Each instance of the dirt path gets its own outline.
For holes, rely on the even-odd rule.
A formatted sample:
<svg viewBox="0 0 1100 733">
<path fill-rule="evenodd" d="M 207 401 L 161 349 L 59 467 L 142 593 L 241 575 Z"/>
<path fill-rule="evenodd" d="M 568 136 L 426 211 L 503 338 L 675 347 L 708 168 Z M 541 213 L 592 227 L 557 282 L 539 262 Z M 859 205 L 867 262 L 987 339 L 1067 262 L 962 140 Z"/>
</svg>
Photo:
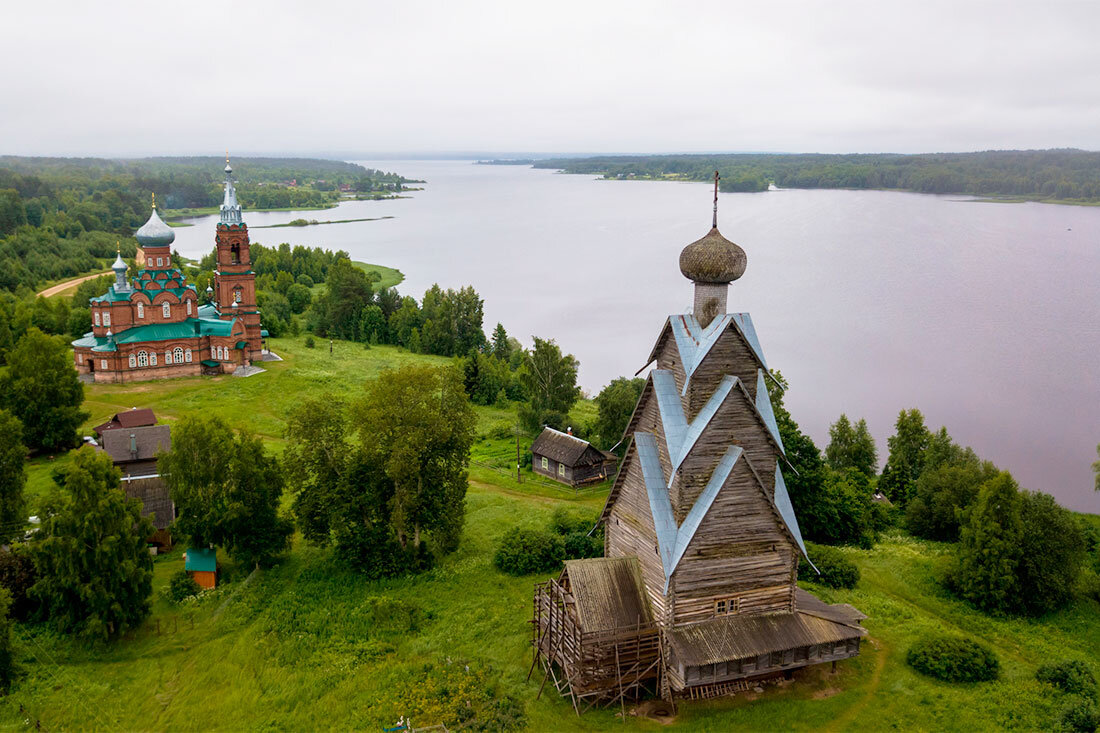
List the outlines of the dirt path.
<svg viewBox="0 0 1100 733">
<path fill-rule="evenodd" d="M 73 289 L 81 283 L 101 276 L 111 274 L 109 270 L 80 277 L 57 284 L 37 293 L 38 297 L 52 297 L 60 294 L 69 289 Z"/>
<path fill-rule="evenodd" d="M 875 648 L 875 661 L 871 676 L 865 688 L 865 693 L 861 699 L 846 710 L 843 714 L 836 718 L 822 730 L 831 732 L 842 730 L 856 719 L 870 703 L 880 687 L 882 673 L 885 667 L 889 649 L 885 642 L 880 639 L 873 640 L 868 637 L 867 641 L 871 641 Z"/>
</svg>

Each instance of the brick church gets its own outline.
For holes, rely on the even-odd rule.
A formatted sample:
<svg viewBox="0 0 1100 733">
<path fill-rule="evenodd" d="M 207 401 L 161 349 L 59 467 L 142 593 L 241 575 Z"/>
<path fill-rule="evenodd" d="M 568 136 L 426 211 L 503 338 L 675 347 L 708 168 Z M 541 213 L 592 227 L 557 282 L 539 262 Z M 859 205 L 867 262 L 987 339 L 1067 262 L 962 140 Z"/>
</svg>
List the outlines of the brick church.
<svg viewBox="0 0 1100 733">
<path fill-rule="evenodd" d="M 200 306 L 195 287 L 171 261 L 171 246 L 176 234 L 159 216 L 154 203 L 150 219 L 134 234 L 139 244 L 136 259 L 138 270 L 132 279 L 127 277 L 127 266 L 119 255 L 113 265 L 115 280 L 106 293 L 90 300 L 93 330 L 72 343 L 77 371 L 97 382 L 114 383 L 205 374 L 229 373 L 262 359 L 262 340 L 267 334 L 261 328 L 261 315 L 256 303 L 254 276 L 250 266 L 249 239 L 231 177 L 232 170 L 227 160 L 225 171 L 225 192 L 215 239 L 217 253 L 212 302 Z"/>
</svg>

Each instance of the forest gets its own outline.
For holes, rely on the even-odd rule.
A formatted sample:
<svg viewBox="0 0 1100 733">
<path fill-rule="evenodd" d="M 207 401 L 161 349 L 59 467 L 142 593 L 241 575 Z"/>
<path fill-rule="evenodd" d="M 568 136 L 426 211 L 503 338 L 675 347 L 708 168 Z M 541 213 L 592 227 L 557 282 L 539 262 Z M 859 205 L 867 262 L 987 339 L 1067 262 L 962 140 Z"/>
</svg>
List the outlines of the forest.
<svg viewBox="0 0 1100 733">
<path fill-rule="evenodd" d="M 602 175 L 605 179 L 634 180 L 711 180 L 715 169 L 721 174 L 720 190 L 727 192 L 766 191 L 771 183 L 781 188 L 876 189 L 1080 203 L 1100 203 L 1100 153 L 1075 149 L 1054 149 L 1050 150 L 988 151 L 966 153 L 880 154 L 688 154 L 547 159 L 532 162 L 535 168 L 560 169 L 567 173 Z"/>
<path fill-rule="evenodd" d="M 212 207 L 221 203 L 224 161 L 215 157 L 157 158 L 114 160 L 91 158 L 33 158 L 0 156 L 0 290 L 14 291 L 20 284 L 34 290 L 44 282 L 75 276 L 94 269 L 113 256 L 120 238 L 124 256 L 132 256 L 135 245 L 129 236 L 149 218 L 150 194 L 155 192 L 162 214 L 169 217 L 173 209 Z M 239 158 L 232 161 L 239 200 L 246 209 L 325 206 L 335 204 L 343 193 L 399 192 L 409 180 L 399 175 L 339 161 L 308 159 Z"/>
</svg>

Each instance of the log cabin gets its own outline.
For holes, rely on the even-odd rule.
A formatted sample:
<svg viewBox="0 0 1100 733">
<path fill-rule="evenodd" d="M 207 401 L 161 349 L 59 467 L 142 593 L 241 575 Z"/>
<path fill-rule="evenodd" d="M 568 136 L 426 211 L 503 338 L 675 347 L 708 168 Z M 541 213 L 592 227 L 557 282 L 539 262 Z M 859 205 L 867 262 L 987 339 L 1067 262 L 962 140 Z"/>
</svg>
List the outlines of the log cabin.
<svg viewBox="0 0 1100 733">
<path fill-rule="evenodd" d="M 594 447 L 590 443 L 568 433 L 564 433 L 546 426 L 532 444 L 532 471 L 574 487 L 604 480 L 613 472 L 617 457 Z"/>
</svg>

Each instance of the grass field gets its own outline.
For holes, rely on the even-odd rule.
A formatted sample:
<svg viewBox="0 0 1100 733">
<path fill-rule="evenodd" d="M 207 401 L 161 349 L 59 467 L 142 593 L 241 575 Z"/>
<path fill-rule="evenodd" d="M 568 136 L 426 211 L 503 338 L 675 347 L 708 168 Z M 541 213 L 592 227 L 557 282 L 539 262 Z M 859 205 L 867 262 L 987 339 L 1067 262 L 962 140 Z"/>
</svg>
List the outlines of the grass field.
<svg viewBox="0 0 1100 733">
<path fill-rule="evenodd" d="M 26 676 L 0 706 L 0 730 L 24 730 L 37 719 L 46 730 L 377 730 L 414 711 L 428 666 L 460 666 L 495 681 L 494 694 L 515 697 L 526 711 L 528 728 L 541 731 L 615 729 L 717 731 L 740 730 L 938 730 L 1049 729 L 1060 701 L 1033 678 L 1038 663 L 1070 657 L 1096 660 L 1100 642 L 1100 606 L 1088 600 L 1042 620 L 992 619 L 950 598 L 935 581 L 949 547 L 894 533 L 872 550 L 844 550 L 862 569 L 863 579 L 853 592 L 814 588 L 827 602 L 849 602 L 867 613 L 870 636 L 858 658 L 841 663 L 835 675 L 827 667 L 796 672 L 794 681 L 724 701 L 682 704 L 670 725 L 605 709 L 578 716 L 550 690 L 536 701 L 537 681 L 524 682 L 530 662 L 528 623 L 533 578 L 510 578 L 490 565 L 495 542 L 512 525 L 544 523 L 557 506 L 595 514 L 606 497 L 607 486 L 576 492 L 527 476 L 522 484 L 514 480 L 513 408 L 478 408 L 478 441 L 473 450 L 465 535 L 459 551 L 421 577 L 367 583 L 337 564 L 327 551 L 307 547 L 297 537 L 292 551 L 278 567 L 250 575 L 229 566 L 225 584 L 198 603 L 174 606 L 158 596 L 171 574 L 183 566 L 179 550 L 156 560 L 154 613 L 142 628 L 107 648 L 89 649 L 35 626 L 17 630 L 17 656 Z M 271 348 L 286 361 L 265 364 L 266 373 L 247 378 L 196 378 L 118 387 L 97 385 L 87 390 L 90 427 L 122 408 L 150 406 L 168 423 L 193 410 L 222 416 L 233 425 L 257 430 L 275 450 L 281 450 L 283 416 L 305 396 L 329 393 L 351 397 L 383 369 L 412 361 L 447 362 L 394 349 L 337 342 L 330 357 L 327 341 L 310 351 L 301 339 L 273 339 Z M 921 633 L 951 630 L 979 637 L 996 650 L 1004 668 L 1000 681 L 951 686 L 915 674 L 904 662 L 906 649 Z M 33 499 L 49 488 L 49 472 L 66 458 L 35 460 L 28 489 Z M 571 417 L 579 425 L 592 417 L 592 403 L 581 403 Z M 438 723 L 435 718 L 413 717 L 417 727 Z"/>
</svg>

